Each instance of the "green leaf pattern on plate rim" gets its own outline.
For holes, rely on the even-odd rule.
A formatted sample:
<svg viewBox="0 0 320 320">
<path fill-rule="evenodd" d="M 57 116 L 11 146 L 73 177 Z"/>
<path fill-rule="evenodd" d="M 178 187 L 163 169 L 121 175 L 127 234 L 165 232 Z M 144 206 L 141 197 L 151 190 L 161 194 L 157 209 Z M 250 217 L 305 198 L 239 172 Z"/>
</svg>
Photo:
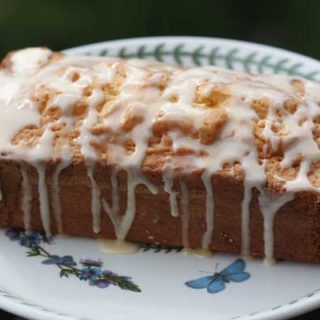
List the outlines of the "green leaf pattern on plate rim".
<svg viewBox="0 0 320 320">
<path fill-rule="evenodd" d="M 151 59 L 163 62 L 170 60 L 178 65 L 192 65 L 197 66 L 214 65 L 227 68 L 233 70 L 241 69 L 246 72 L 251 73 L 281 73 L 305 78 L 309 80 L 316 81 L 319 74 L 319 70 L 305 71 L 303 62 L 292 61 L 288 58 L 277 58 L 268 53 L 262 54 L 258 50 L 254 50 L 247 52 L 242 52 L 240 47 L 229 48 L 226 50 L 221 46 L 217 45 L 207 49 L 204 45 L 200 45 L 192 49 L 188 48 L 185 43 L 176 44 L 174 47 L 168 47 L 164 41 L 153 46 L 141 44 L 137 47 L 125 46 L 120 47 L 117 51 L 111 50 L 107 47 L 94 52 L 90 51 L 83 53 L 87 55 L 108 56 L 114 56 L 126 59 L 136 58 L 141 59 Z"/>
</svg>

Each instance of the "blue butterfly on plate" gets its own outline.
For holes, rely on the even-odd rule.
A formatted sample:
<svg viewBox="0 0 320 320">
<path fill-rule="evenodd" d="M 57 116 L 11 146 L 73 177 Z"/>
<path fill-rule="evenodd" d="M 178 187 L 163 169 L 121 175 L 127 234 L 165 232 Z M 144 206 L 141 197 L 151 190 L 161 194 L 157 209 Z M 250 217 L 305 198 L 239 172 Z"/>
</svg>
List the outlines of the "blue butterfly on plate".
<svg viewBox="0 0 320 320">
<path fill-rule="evenodd" d="M 200 289 L 207 288 L 208 293 L 217 293 L 225 289 L 226 283 L 233 282 L 242 282 L 250 278 L 250 274 L 244 271 L 245 267 L 245 261 L 241 259 L 237 259 L 232 263 L 220 272 L 216 272 L 212 275 L 198 278 L 184 283 L 189 287 L 195 289 Z"/>
</svg>

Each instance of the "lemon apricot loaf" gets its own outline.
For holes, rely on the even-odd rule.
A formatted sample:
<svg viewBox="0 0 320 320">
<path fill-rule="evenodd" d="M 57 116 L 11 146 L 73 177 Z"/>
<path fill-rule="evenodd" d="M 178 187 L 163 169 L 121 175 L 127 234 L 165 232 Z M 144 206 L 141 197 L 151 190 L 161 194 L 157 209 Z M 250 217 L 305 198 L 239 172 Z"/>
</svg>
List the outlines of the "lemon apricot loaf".
<svg viewBox="0 0 320 320">
<path fill-rule="evenodd" d="M 254 75 L 212 67 L 184 68 L 148 61 L 86 56 L 68 56 L 42 48 L 30 48 L 10 53 L 2 62 L 0 72 L 0 226 L 42 230 L 49 235 L 53 233 L 95 237 L 115 238 L 137 242 L 237 252 L 247 255 L 312 262 L 320 262 L 320 149 L 320 85 L 298 78 L 279 75 Z"/>
</svg>

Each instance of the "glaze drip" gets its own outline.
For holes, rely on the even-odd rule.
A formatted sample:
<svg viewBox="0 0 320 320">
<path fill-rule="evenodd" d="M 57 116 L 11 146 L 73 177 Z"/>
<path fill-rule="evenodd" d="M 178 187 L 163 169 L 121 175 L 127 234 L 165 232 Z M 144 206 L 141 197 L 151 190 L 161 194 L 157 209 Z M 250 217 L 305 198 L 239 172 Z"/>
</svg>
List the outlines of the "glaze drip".
<svg viewBox="0 0 320 320">
<path fill-rule="evenodd" d="M 173 173 L 171 168 L 166 168 L 163 175 L 164 185 L 164 191 L 168 193 L 169 195 L 170 211 L 173 217 L 178 217 L 179 215 L 179 211 L 178 207 L 177 198 L 178 192 L 174 191 L 173 188 L 174 178 Z"/>
<path fill-rule="evenodd" d="M 265 257 L 269 262 L 273 260 L 274 238 L 274 231 L 273 233 L 274 221 L 275 215 L 282 206 L 288 202 L 294 199 L 294 194 L 286 194 L 275 197 L 274 195 L 270 194 L 266 191 L 261 191 L 259 198 L 260 209 L 262 213 L 263 217 L 264 225 L 264 249 Z"/>
<path fill-rule="evenodd" d="M 181 206 L 182 214 L 181 218 L 182 222 L 182 243 L 185 248 L 189 248 L 189 218 L 190 214 L 189 209 L 189 193 L 188 188 L 185 182 L 180 181 L 181 195 Z"/>
<path fill-rule="evenodd" d="M 111 174 L 111 178 L 112 196 L 112 205 L 109 205 L 109 204 L 106 199 L 102 199 L 102 202 L 104 209 L 108 215 L 112 222 L 114 226 L 117 235 L 119 209 L 120 201 L 119 197 L 118 184 L 117 171 L 118 170 L 114 169 Z"/>
<path fill-rule="evenodd" d="M 94 163 L 87 163 L 87 174 L 90 180 L 91 184 L 91 207 L 93 219 L 93 231 L 98 234 L 101 230 L 101 206 L 100 202 L 101 192 L 100 188 L 98 186 L 94 177 L 94 167 L 95 169 Z"/>
<path fill-rule="evenodd" d="M 42 223 L 45 232 L 47 237 L 51 237 L 51 229 L 50 224 L 51 226 L 50 217 L 50 209 L 49 202 L 48 189 L 46 179 L 46 165 L 43 163 L 39 163 L 35 165 L 34 165 L 37 171 L 38 175 L 38 188 L 40 207 L 40 211 Z"/>
<path fill-rule="evenodd" d="M 241 213 L 242 211 L 241 220 L 241 228 L 242 240 L 241 251 L 242 255 L 247 256 L 250 254 L 250 204 L 252 196 L 252 186 L 249 185 L 251 184 L 248 184 L 244 186 L 244 193 L 243 200 L 241 206 Z"/>
<path fill-rule="evenodd" d="M 158 192 L 157 188 L 156 188 L 142 176 L 135 172 L 131 169 L 127 169 L 127 205 L 125 213 L 123 215 L 119 214 L 119 197 L 117 177 L 117 171 L 115 170 L 113 171 L 111 176 L 112 194 L 112 205 L 109 205 L 107 201 L 104 198 L 102 201 L 103 206 L 113 224 L 115 231 L 116 236 L 120 241 L 124 240 L 130 229 L 134 220 L 136 212 L 136 196 L 135 194 L 137 185 L 145 185 L 154 195 Z"/>
<path fill-rule="evenodd" d="M 206 191 L 206 230 L 204 234 L 203 233 L 202 244 L 202 248 L 204 249 L 208 249 L 210 244 L 212 240 L 214 227 L 214 203 L 212 185 L 212 176 L 206 171 L 202 176 L 202 180 L 204 184 Z"/>
<path fill-rule="evenodd" d="M 69 161 L 67 161 L 59 163 L 52 176 L 52 190 L 51 194 L 52 198 L 52 205 L 53 211 L 55 218 L 58 232 L 61 234 L 63 233 L 63 229 L 62 212 L 60 201 L 60 175 L 63 170 L 69 165 Z"/>
<path fill-rule="evenodd" d="M 23 162 L 20 167 L 22 178 L 22 187 L 21 185 L 22 191 L 22 195 L 21 208 L 23 212 L 23 219 L 26 232 L 28 235 L 31 231 L 31 209 L 32 191 L 29 180 L 27 171 L 26 166 Z"/>
</svg>

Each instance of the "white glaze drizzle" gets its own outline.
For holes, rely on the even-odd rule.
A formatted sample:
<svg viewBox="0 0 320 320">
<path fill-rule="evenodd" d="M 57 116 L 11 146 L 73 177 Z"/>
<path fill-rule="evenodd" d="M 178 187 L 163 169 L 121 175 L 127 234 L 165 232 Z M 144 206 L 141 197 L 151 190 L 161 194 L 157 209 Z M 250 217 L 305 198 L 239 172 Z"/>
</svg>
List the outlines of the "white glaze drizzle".
<svg viewBox="0 0 320 320">
<path fill-rule="evenodd" d="M 51 204 L 52 202 L 52 207 L 56 222 L 58 232 L 61 234 L 63 231 L 62 211 L 60 199 L 60 175 L 63 170 L 69 165 L 69 161 L 64 161 L 60 163 L 59 163 L 54 172 L 52 178 L 52 190 L 51 194 L 52 198 Z"/>
<path fill-rule="evenodd" d="M 173 217 L 178 217 L 179 215 L 179 211 L 178 207 L 177 198 L 178 192 L 174 191 L 173 188 L 174 178 L 172 170 L 173 169 L 169 167 L 165 169 L 164 170 L 163 176 L 164 184 L 164 191 L 168 193 L 169 195 L 169 197 L 170 211 Z"/>
<path fill-rule="evenodd" d="M 241 230 L 242 238 L 241 251 L 242 255 L 247 256 L 249 255 L 250 251 L 250 204 L 252 196 L 252 186 L 249 184 L 245 184 L 244 187 L 244 194 L 243 199 L 241 205 Z"/>
<path fill-rule="evenodd" d="M 109 205 L 109 204 L 106 199 L 102 198 L 102 204 L 104 209 L 108 215 L 113 224 L 115 228 L 116 236 L 117 234 L 118 221 L 119 207 L 120 203 L 119 202 L 118 180 L 117 173 L 118 173 L 116 169 L 113 169 L 111 173 L 111 178 L 112 198 L 112 205 Z"/>
<path fill-rule="evenodd" d="M 21 187 L 22 189 L 21 208 L 23 212 L 23 219 L 26 232 L 28 235 L 31 231 L 31 208 L 32 192 L 26 167 L 24 163 L 21 163 L 21 167 L 20 167 L 22 179 L 22 183 Z"/>
<path fill-rule="evenodd" d="M 206 230 L 204 234 L 203 233 L 202 244 L 202 248 L 204 249 L 208 249 L 210 244 L 212 240 L 214 225 L 214 202 L 213 195 L 212 180 L 212 176 L 207 172 L 209 171 L 205 171 L 202 176 L 202 180 L 204 184 L 206 191 Z"/>
<path fill-rule="evenodd" d="M 31 75 L 38 70 L 39 66 L 41 66 L 47 63 L 50 55 L 51 55 L 51 50 L 44 48 L 28 48 L 14 53 L 11 58 L 12 66 L 12 72 L 19 74 Z"/>
<path fill-rule="evenodd" d="M 93 231 L 98 234 L 101 230 L 101 204 L 100 200 L 101 192 L 100 188 L 98 186 L 94 177 L 94 172 L 95 164 L 92 162 L 87 162 L 87 173 L 90 180 L 91 186 L 91 207 L 93 223 Z"/>
<path fill-rule="evenodd" d="M 112 206 L 110 206 L 106 200 L 102 198 L 102 203 L 104 208 L 113 224 L 115 231 L 116 236 L 120 241 L 124 240 L 130 229 L 134 220 L 136 212 L 136 198 L 135 193 L 136 187 L 140 184 L 145 185 L 154 195 L 159 191 L 154 186 L 143 177 L 138 174 L 131 169 L 127 169 L 127 205 L 125 213 L 122 215 L 118 214 L 119 208 L 119 196 L 118 191 L 117 172 L 115 169 L 112 173 L 111 179 L 112 185 Z"/>
<path fill-rule="evenodd" d="M 261 191 L 259 198 L 260 209 L 263 216 L 264 232 L 264 253 L 267 264 L 272 264 L 274 245 L 274 223 L 275 215 L 282 206 L 288 202 L 294 199 L 294 195 L 292 194 L 277 195 L 276 197 L 270 194 L 266 191 Z"/>
<path fill-rule="evenodd" d="M 51 237 L 50 218 L 50 209 L 48 191 L 46 179 L 46 164 L 42 163 L 37 163 L 39 164 L 34 164 L 35 169 L 37 170 L 38 176 L 38 190 L 40 206 L 40 211 L 42 223 L 45 232 L 47 237 Z"/>
<path fill-rule="evenodd" d="M 182 213 L 181 217 L 182 223 L 182 243 L 185 248 L 189 248 L 189 219 L 190 215 L 189 208 L 189 193 L 188 188 L 185 182 L 180 181 L 181 195 L 181 209 Z"/>
<path fill-rule="evenodd" d="M 252 124 L 259 119 L 251 105 L 254 99 L 269 98 L 269 108 L 262 133 L 265 140 L 264 151 L 267 157 L 268 145 L 273 149 L 283 148 L 284 157 L 280 164 L 283 169 L 291 167 L 297 156 L 303 155 L 297 177 L 287 181 L 275 175 L 279 181 L 283 181 L 288 197 L 279 196 L 269 208 L 263 194 L 259 197 L 264 218 L 265 250 L 268 257 L 272 255 L 273 239 L 272 232 L 274 216 L 280 207 L 293 198 L 293 193 L 302 190 L 319 192 L 319 188 L 310 183 L 308 176 L 312 164 L 320 159 L 319 148 L 312 135 L 315 125 L 314 121 L 320 114 L 318 103 L 320 90 L 319 85 L 301 79 L 305 92 L 302 98 L 291 83 L 293 78 L 281 76 L 256 76 L 224 70 L 214 67 L 180 69 L 153 62 L 134 60 L 126 62 L 117 59 L 88 57 L 64 57 L 50 63 L 51 50 L 34 48 L 16 52 L 11 58 L 11 67 L 0 71 L 0 138 L 1 158 L 24 160 L 31 163 L 39 173 L 39 196 L 41 215 L 46 232 L 50 235 L 50 213 L 47 190 L 45 162 L 56 158 L 53 146 L 53 124 L 65 124 L 69 131 L 73 124 L 72 107 L 83 100 L 88 104 L 88 111 L 79 128 L 80 133 L 76 141 L 80 146 L 87 165 L 88 176 L 92 187 L 92 208 L 95 232 L 100 230 L 100 190 L 94 178 L 94 164 L 100 158 L 92 146 L 92 142 L 101 142 L 101 138 L 93 135 L 91 129 L 97 123 L 108 129 L 105 137 L 119 137 L 120 141 L 108 141 L 108 165 L 125 170 L 128 176 L 127 199 L 128 204 L 124 216 L 120 216 L 118 188 L 115 173 L 112 177 L 112 207 L 102 200 L 103 206 L 113 223 L 119 239 L 124 239 L 135 219 L 135 189 L 140 184 L 145 185 L 153 193 L 159 191 L 144 177 L 142 167 L 148 148 L 149 139 L 153 136 L 153 125 L 161 120 L 167 123 L 178 122 L 180 126 L 190 126 L 198 132 L 207 119 L 212 119 L 212 108 L 195 107 L 196 90 L 205 83 L 203 94 L 210 95 L 213 90 L 222 86 L 230 95 L 222 108 L 227 116 L 227 122 L 221 130 L 219 138 L 212 143 L 204 146 L 199 141 L 173 126 L 167 133 L 173 142 L 172 151 L 176 152 L 182 148 L 188 148 L 196 152 L 206 151 L 208 156 L 174 156 L 171 163 L 165 163 L 163 178 L 165 191 L 170 195 L 170 210 L 173 216 L 179 215 L 175 192 L 172 188 L 175 168 L 183 168 L 182 174 L 188 174 L 194 167 L 204 170 L 202 178 L 206 191 L 206 229 L 202 242 L 204 249 L 210 245 L 214 226 L 214 206 L 212 184 L 208 185 L 209 177 L 223 169 L 224 164 L 240 163 L 244 176 L 244 195 L 242 203 L 242 252 L 247 255 L 250 245 L 249 224 L 251 191 L 253 187 L 261 191 L 266 183 L 267 159 L 259 160 Z M 41 118 L 37 104 L 29 97 L 43 85 L 56 93 L 48 106 L 58 106 L 63 114 L 56 122 L 45 126 L 41 139 L 33 149 L 12 143 L 12 138 L 23 128 L 30 126 L 41 127 Z M 96 108 L 106 97 L 100 86 L 112 83 L 121 67 L 125 72 L 125 78 L 119 89 L 120 94 L 108 106 L 108 114 L 101 119 Z M 58 166 L 53 177 L 53 199 L 58 199 L 53 207 L 57 222 L 62 217 L 59 201 L 59 174 L 62 169 Z M 180 181 L 182 225 L 189 216 L 188 188 Z M 283 109 L 283 103 L 291 99 L 298 101 L 299 109 L 292 114 L 284 112 L 279 116 L 278 109 Z M 128 131 L 121 129 L 129 114 L 140 117 L 139 122 Z M 135 150 L 129 155 L 121 144 L 129 138 L 135 143 Z M 93 84 L 99 84 L 89 97 L 84 98 L 84 89 Z M 157 88 L 164 76 L 170 76 L 163 93 Z M 281 124 L 285 127 L 286 133 L 282 136 L 274 133 L 273 128 Z M 69 154 L 60 157 L 66 167 L 71 158 Z M 190 245 L 183 227 L 183 244 Z M 80 76 L 72 81 L 73 73 Z M 174 96 L 179 98 L 175 101 L 171 100 Z"/>
</svg>

